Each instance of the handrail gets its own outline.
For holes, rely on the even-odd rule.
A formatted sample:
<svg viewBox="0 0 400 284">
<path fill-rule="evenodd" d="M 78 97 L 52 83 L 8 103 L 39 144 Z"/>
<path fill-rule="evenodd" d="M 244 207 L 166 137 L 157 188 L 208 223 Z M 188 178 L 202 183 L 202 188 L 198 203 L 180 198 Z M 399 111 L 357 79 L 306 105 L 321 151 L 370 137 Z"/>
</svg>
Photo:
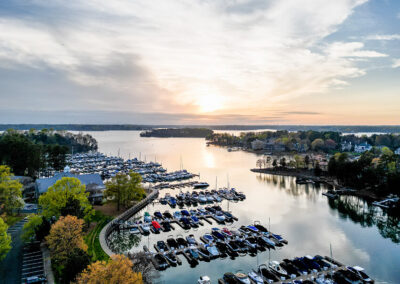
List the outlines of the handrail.
<svg viewBox="0 0 400 284">
<path fill-rule="evenodd" d="M 154 199 L 158 197 L 159 191 L 158 189 L 153 189 L 151 193 L 144 199 L 115 218 L 105 225 L 101 231 L 99 237 L 100 244 L 103 250 L 106 254 L 110 256 L 114 254 L 114 253 L 110 248 L 108 244 L 108 236 L 110 235 L 114 228 L 114 224 L 118 223 L 121 221 L 125 221 L 127 220 L 154 200 Z"/>
</svg>

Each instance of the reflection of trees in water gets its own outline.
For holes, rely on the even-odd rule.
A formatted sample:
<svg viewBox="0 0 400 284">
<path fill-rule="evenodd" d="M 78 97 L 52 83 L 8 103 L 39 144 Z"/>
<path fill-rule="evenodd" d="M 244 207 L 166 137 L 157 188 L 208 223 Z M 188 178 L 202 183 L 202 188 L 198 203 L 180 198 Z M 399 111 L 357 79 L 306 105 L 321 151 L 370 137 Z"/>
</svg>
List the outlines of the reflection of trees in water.
<svg viewBox="0 0 400 284">
<path fill-rule="evenodd" d="M 119 233 L 117 229 L 110 234 L 109 239 L 109 244 L 112 251 L 118 254 L 127 252 L 128 251 L 139 244 L 141 239 L 141 235 L 139 234 L 132 234 L 127 230 L 120 230 Z"/>
<path fill-rule="evenodd" d="M 283 190 L 290 195 L 298 197 L 304 195 L 310 200 L 316 200 L 317 197 L 321 188 L 318 184 L 313 185 L 311 184 L 296 184 L 296 177 L 265 174 L 260 173 L 256 175 L 258 181 L 266 183 L 273 184 L 278 188 Z"/>
<path fill-rule="evenodd" d="M 400 213 L 391 211 L 387 212 L 376 206 L 371 206 L 364 200 L 360 198 L 352 196 L 341 196 L 337 199 L 333 199 L 327 198 L 330 208 L 337 210 L 341 219 L 349 219 L 356 223 L 358 223 L 364 227 L 369 227 L 376 226 L 383 238 L 390 238 L 395 243 L 400 243 Z M 322 188 L 318 185 L 305 184 L 305 185 L 296 184 L 296 178 L 295 177 L 266 174 L 257 174 L 256 177 L 258 181 L 274 185 L 278 188 L 283 190 L 288 194 L 297 197 L 305 195 L 310 200 L 316 200 Z"/>
<path fill-rule="evenodd" d="M 340 218 L 353 220 L 352 221 L 359 224 L 364 227 L 369 227 L 376 226 L 383 238 L 390 238 L 395 243 L 400 243 L 400 219 L 398 214 L 389 214 L 378 207 L 370 206 L 366 201 L 354 196 L 341 196 L 337 199 L 328 199 L 328 201 L 330 208 L 338 210 Z"/>
</svg>

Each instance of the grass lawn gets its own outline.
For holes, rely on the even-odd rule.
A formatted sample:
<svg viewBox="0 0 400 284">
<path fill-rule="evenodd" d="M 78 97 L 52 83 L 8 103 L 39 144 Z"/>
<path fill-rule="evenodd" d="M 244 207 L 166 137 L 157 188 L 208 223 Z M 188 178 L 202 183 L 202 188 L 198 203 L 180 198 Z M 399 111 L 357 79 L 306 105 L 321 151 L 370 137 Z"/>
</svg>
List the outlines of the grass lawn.
<svg viewBox="0 0 400 284">
<path fill-rule="evenodd" d="M 109 256 L 102 250 L 99 240 L 99 235 L 102 229 L 108 222 L 112 220 L 112 217 L 104 215 L 103 213 L 97 210 L 95 212 L 95 216 L 93 217 L 93 221 L 92 221 L 95 226 L 91 227 L 87 234 L 84 238 L 85 242 L 88 246 L 88 254 L 92 257 L 92 261 L 103 260 L 108 260 Z"/>
</svg>

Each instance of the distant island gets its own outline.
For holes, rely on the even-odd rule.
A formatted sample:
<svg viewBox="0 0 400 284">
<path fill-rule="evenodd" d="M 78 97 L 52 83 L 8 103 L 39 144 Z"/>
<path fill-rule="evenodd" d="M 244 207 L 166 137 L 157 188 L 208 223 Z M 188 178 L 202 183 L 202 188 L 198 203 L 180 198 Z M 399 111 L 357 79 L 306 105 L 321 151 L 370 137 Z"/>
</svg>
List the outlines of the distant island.
<svg viewBox="0 0 400 284">
<path fill-rule="evenodd" d="M 165 129 L 154 129 L 147 131 L 141 132 L 140 135 L 142 137 L 186 137 L 201 138 L 205 138 L 213 134 L 213 131 L 209 129 L 205 128 L 167 128 Z"/>
<path fill-rule="evenodd" d="M 158 125 L 112 124 L 0 124 L 0 131 L 4 131 L 8 129 L 24 130 L 35 129 L 39 130 L 44 129 L 79 131 L 128 131 L 149 130 L 163 128 L 172 128 L 176 129 L 189 128 L 206 128 L 212 130 L 223 130 L 230 131 L 234 130 L 238 131 L 261 130 L 276 130 L 299 131 L 331 131 L 345 133 L 367 132 L 380 133 L 400 133 L 400 125 Z"/>
</svg>

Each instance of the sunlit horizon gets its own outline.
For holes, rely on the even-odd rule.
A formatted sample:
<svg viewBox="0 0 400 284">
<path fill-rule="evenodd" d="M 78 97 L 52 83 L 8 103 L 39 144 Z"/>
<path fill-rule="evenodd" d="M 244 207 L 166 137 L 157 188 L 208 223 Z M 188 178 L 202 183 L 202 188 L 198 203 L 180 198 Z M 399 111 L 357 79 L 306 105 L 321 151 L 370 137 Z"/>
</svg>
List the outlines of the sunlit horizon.
<svg viewBox="0 0 400 284">
<path fill-rule="evenodd" d="M 25 2 L 14 0 L 0 5 L 0 123 L 119 123 L 142 124 L 292 124 L 393 125 L 400 124 L 400 52 L 399 48 L 400 3 L 396 1 L 361 0 L 267 1 L 246 0 L 214 1 L 164 1 L 157 3 L 146 1 L 51 1 L 37 1 Z"/>
</svg>

